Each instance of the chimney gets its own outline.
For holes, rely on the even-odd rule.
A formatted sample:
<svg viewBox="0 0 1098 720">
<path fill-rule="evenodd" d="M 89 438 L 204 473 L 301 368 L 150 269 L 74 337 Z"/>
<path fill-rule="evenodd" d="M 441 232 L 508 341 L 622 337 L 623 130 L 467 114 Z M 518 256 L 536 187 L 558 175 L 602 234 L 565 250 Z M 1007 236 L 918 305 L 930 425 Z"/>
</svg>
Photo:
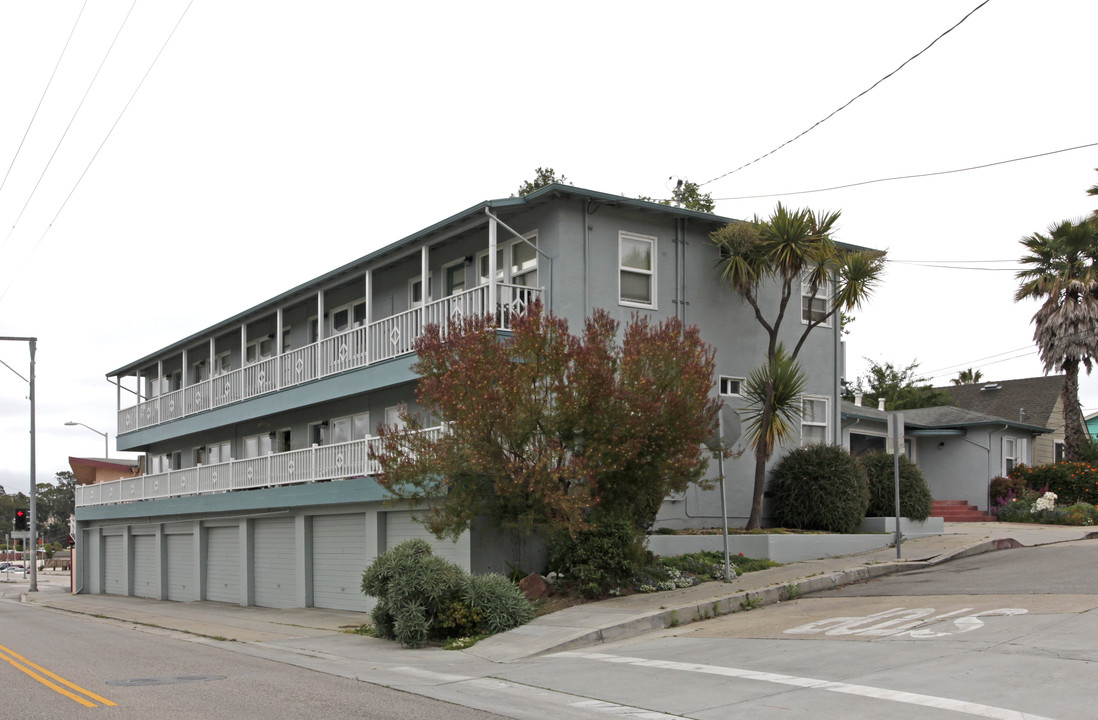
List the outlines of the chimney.
<svg viewBox="0 0 1098 720">
<path fill-rule="evenodd" d="M 854 400 L 855 404 L 859 407 L 863 405 L 863 401 L 864 395 L 862 392 L 854 392 Z"/>
<path fill-rule="evenodd" d="M 885 411 L 885 400 L 883 397 L 878 399 L 878 410 L 881 411 Z"/>
</svg>

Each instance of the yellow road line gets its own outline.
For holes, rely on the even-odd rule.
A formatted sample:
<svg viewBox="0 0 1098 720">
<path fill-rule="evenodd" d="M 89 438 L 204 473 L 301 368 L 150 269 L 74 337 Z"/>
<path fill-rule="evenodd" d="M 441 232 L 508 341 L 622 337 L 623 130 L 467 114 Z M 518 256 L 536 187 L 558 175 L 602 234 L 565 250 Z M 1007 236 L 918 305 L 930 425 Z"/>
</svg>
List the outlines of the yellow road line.
<svg viewBox="0 0 1098 720">
<path fill-rule="evenodd" d="M 83 688 L 30 661 L 24 657 L 4 646 L 0 645 L 0 659 L 7 661 L 11 665 L 55 691 L 87 707 L 98 707 L 93 703 L 61 687 L 24 666 L 19 664 L 19 661 L 37 670 L 62 684 L 79 692 L 107 706 L 115 706 L 116 703 Z M 3 653 L 12 656 L 7 657 Z"/>
</svg>

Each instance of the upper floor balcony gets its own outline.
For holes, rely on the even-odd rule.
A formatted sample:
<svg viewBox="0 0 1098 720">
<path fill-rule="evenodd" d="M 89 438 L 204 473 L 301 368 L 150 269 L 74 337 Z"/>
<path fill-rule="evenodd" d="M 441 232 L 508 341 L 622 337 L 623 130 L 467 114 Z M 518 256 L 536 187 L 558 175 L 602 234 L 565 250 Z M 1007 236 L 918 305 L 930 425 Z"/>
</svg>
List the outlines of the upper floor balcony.
<svg viewBox="0 0 1098 720">
<path fill-rule="evenodd" d="M 298 308 L 297 319 L 308 328 L 310 343 L 294 348 L 287 319 L 293 317 L 294 308 L 276 308 L 272 320 L 242 325 L 238 337 L 212 338 L 153 364 L 145 374 L 138 372 L 138 402 L 118 410 L 118 435 L 129 433 L 391 359 L 414 352 L 414 343 L 428 325 L 446 326 L 450 320 L 493 313 L 501 330 L 509 330 L 511 318 L 524 312 L 531 303 L 542 295 L 542 289 L 512 282 L 485 283 L 468 290 L 448 286 L 450 294 L 438 300 L 422 302 L 410 309 L 368 323 L 369 304 L 360 297 L 325 312 L 322 294 L 320 308 Z M 415 304 L 415 287 L 410 285 L 411 304 Z M 234 359 L 241 367 L 231 370 Z M 515 277 L 520 283 L 528 279 Z"/>
</svg>

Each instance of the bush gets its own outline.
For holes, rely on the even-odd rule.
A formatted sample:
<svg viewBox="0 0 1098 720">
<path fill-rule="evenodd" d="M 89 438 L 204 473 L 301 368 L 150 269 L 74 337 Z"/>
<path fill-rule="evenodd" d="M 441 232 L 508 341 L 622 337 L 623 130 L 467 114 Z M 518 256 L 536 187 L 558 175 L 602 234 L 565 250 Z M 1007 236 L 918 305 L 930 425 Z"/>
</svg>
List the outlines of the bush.
<svg viewBox="0 0 1098 720">
<path fill-rule="evenodd" d="M 1069 506 L 1063 509 L 1063 516 L 1062 523 L 1070 525 L 1089 526 L 1098 525 L 1098 508 L 1088 503 L 1080 502 Z"/>
<path fill-rule="evenodd" d="M 1000 521 L 1005 522 L 1034 522 L 1032 507 L 1039 496 L 1036 491 L 1026 488 L 1018 492 L 1008 491 L 1006 496 L 999 500 L 997 514 Z"/>
<path fill-rule="evenodd" d="M 562 529 L 550 538 L 549 570 L 562 576 L 560 582 L 565 589 L 574 591 L 588 598 L 599 597 L 628 584 L 638 568 L 646 565 L 646 536 L 631 523 L 624 521 L 607 521 L 573 535 Z"/>
<path fill-rule="evenodd" d="M 881 452 L 869 454 L 858 459 L 866 474 L 870 496 L 866 517 L 891 517 L 895 515 L 895 472 L 893 454 Z M 900 516 L 922 522 L 930 515 L 932 499 L 930 491 L 918 466 L 902 454 L 899 458 L 900 492 Z"/>
<path fill-rule="evenodd" d="M 860 528 L 869 504 L 869 493 L 866 475 L 860 464 L 844 448 L 828 445 L 813 445 L 794 450 L 779 462 L 772 472 L 770 488 L 774 502 L 774 518 L 777 524 L 789 527 L 845 533 L 855 532 Z"/>
<path fill-rule="evenodd" d="M 430 544 L 421 538 L 404 542 L 378 557 L 362 575 L 362 593 L 378 599 L 371 615 L 378 637 L 397 640 L 405 647 L 422 647 L 427 641 L 501 632 L 528 622 L 534 617 L 534 610 L 517 586 L 501 575 L 470 576 L 458 566 L 433 554 Z"/>
<path fill-rule="evenodd" d="M 1061 504 L 1072 504 L 1077 502 L 1098 503 L 1098 468 L 1086 462 L 1063 462 L 1048 465 L 1034 466 L 1019 465 L 1011 471 L 1010 478 L 1024 482 L 1028 489 L 1040 492 L 1047 490 L 1056 493 Z"/>
<path fill-rule="evenodd" d="M 1002 504 L 1009 495 L 1017 496 L 1021 492 L 1027 488 L 1026 484 L 1023 478 L 1010 477 L 1004 477 L 1000 476 L 993 479 L 990 484 L 989 491 L 989 497 L 992 507 Z"/>
</svg>

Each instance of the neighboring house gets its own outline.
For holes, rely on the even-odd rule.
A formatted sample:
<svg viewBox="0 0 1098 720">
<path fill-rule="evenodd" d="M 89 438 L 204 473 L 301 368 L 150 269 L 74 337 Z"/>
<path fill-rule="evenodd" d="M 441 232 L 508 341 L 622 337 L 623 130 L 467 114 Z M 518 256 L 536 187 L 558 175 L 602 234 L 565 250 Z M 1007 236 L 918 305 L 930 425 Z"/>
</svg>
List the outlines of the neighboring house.
<svg viewBox="0 0 1098 720">
<path fill-rule="evenodd" d="M 934 500 L 964 501 L 986 512 L 989 508 L 989 488 L 991 479 L 1005 475 L 1018 464 L 1032 464 L 1036 441 L 1049 432 L 1049 428 L 1030 423 L 1018 422 L 952 406 L 939 406 L 904 411 L 904 453 L 921 468 Z M 892 444 L 887 437 L 887 418 L 891 413 L 845 401 L 842 405 L 843 443 L 855 456 L 884 450 Z"/>
<path fill-rule="evenodd" d="M 1038 377 L 935 388 L 949 394 L 956 406 L 997 417 L 1049 428 L 1050 432 L 1035 439 L 1031 464 L 1038 465 L 1060 462 L 1063 458 L 1064 438 L 1064 423 L 1063 404 L 1061 394 L 1064 382 L 1064 374 Z"/>
<path fill-rule="evenodd" d="M 1098 438 L 1098 413 L 1094 413 L 1086 417 L 1085 420 L 1087 430 L 1089 438 L 1094 439 Z"/>
<path fill-rule="evenodd" d="M 716 278 L 718 251 L 707 235 L 731 219 L 554 183 L 524 197 L 484 202 L 107 373 L 118 385 L 118 448 L 146 454 L 146 475 L 77 487 L 77 591 L 280 607 L 310 606 L 365 610 L 370 606 L 359 590 L 361 571 L 377 554 L 407 538 L 427 536 L 407 507 L 385 504 L 373 451 L 379 424 L 398 424 L 404 407 L 416 414 L 413 342 L 426 325 L 472 314 L 496 313 L 501 331 L 536 298 L 577 330 L 594 308 L 604 308 L 623 323 L 636 314 L 694 324 L 717 351 L 713 392 L 738 407 L 744 379 L 763 359 L 767 342 L 748 305 Z M 840 345 L 836 322 L 816 328 L 800 354 L 808 382 L 799 442 L 837 442 Z M 506 571 L 515 559 L 512 541 L 476 527 L 453 542 L 429 539 L 440 553 L 473 572 Z M 659 522 L 671 526 L 720 526 L 722 518 L 718 491 L 695 489 L 666 501 Z M 744 522 L 750 510 L 753 463 L 749 455 L 728 463 L 730 515 Z M 802 322 L 786 322 L 790 344 L 821 299 L 801 297 Z M 777 286 L 761 288 L 761 302 L 777 305 Z M 531 569 L 541 560 L 526 556 L 515 565 Z"/>
<path fill-rule="evenodd" d="M 90 485 L 103 482 L 114 481 L 125 478 L 132 478 L 141 475 L 140 462 L 135 460 L 101 458 L 82 458 L 69 456 L 69 464 L 75 477 L 78 486 Z"/>
</svg>

